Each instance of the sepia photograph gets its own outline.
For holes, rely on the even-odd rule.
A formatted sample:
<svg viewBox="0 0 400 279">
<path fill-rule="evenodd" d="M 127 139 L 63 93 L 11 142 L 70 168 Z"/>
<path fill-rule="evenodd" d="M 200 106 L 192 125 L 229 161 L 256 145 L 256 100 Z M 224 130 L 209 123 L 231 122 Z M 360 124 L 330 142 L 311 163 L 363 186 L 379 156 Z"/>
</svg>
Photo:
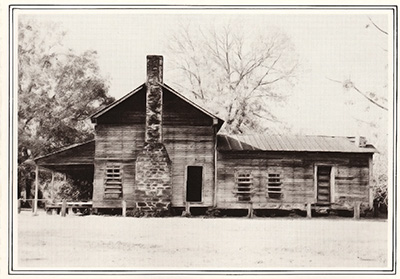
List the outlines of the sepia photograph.
<svg viewBox="0 0 400 279">
<path fill-rule="evenodd" d="M 333 5 L 329 6 L 225 5 L 23 5 L 11 4 L 6 7 L 8 14 L 8 90 L 1 95 L 7 106 L 7 155 L 2 158 L 9 164 L 1 194 L 7 212 L 2 212 L 4 244 L 8 260 L 2 267 L 10 275 L 257 275 L 395 275 L 397 255 L 396 173 L 397 169 L 397 45 L 398 11 L 396 5 Z"/>
</svg>

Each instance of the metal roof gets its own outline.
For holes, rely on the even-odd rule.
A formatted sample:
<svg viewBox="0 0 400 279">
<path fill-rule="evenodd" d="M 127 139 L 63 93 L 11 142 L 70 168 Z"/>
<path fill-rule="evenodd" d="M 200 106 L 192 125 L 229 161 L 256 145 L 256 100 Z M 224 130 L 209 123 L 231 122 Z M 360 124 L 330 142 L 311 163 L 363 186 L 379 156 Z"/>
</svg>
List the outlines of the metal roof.
<svg viewBox="0 0 400 279">
<path fill-rule="evenodd" d="M 368 144 L 364 147 L 359 147 L 347 137 L 325 136 L 284 135 L 268 135 L 264 134 L 246 135 L 226 135 L 220 134 L 218 137 L 218 150 L 225 151 L 282 151 L 305 152 L 328 152 L 351 153 L 373 153 L 377 151 L 373 146 Z"/>
<path fill-rule="evenodd" d="M 95 139 L 83 143 L 75 144 L 68 146 L 54 152 L 41 156 L 34 158 L 34 160 L 38 165 L 42 165 L 58 163 L 63 164 L 75 163 L 88 164 L 93 164 L 93 160 L 95 156 Z"/>
</svg>

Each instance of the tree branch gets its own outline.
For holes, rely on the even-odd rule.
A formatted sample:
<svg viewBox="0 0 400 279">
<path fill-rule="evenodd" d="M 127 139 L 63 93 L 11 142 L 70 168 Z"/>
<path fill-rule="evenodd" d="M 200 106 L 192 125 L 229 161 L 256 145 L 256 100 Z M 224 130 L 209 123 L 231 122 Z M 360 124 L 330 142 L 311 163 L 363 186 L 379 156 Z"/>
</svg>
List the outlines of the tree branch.
<svg viewBox="0 0 400 279">
<path fill-rule="evenodd" d="M 387 108 L 373 100 L 373 99 L 370 98 L 356 87 L 353 84 L 353 89 L 355 90 L 368 100 L 380 108 L 385 110 L 388 111 L 388 108 Z"/>
<path fill-rule="evenodd" d="M 350 81 L 344 81 L 344 82 L 337 80 L 331 79 L 326 77 L 327 79 L 337 83 L 343 84 L 342 85 L 345 89 L 349 89 L 352 88 L 361 95 L 369 101 L 378 107 L 384 110 L 388 111 L 388 108 L 379 103 L 372 99 L 360 90 Z"/>
<path fill-rule="evenodd" d="M 375 24 L 373 20 L 369 17 L 368 18 L 372 24 L 373 24 L 376 29 L 385 34 L 388 35 L 388 32 L 387 32 L 379 27 L 379 26 Z"/>
</svg>

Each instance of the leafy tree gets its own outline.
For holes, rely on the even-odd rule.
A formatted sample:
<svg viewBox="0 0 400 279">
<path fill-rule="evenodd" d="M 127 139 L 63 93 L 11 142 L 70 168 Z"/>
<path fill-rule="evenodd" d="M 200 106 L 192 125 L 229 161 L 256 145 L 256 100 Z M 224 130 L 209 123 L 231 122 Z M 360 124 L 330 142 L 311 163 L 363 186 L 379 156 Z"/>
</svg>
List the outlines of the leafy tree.
<svg viewBox="0 0 400 279">
<path fill-rule="evenodd" d="M 74 180 L 70 179 L 66 179 L 68 180 L 64 180 L 58 181 L 58 191 L 56 197 L 57 200 L 66 199 L 66 200 L 81 201 L 90 200 L 92 196 L 93 186 L 92 182 L 87 180 L 83 180 L 77 179 Z"/>
<path fill-rule="evenodd" d="M 92 127 L 87 119 L 100 106 L 108 104 L 114 100 L 108 94 L 108 80 L 101 75 L 97 60 L 97 51 L 89 50 L 79 54 L 63 45 L 63 39 L 66 34 L 58 24 L 40 22 L 28 16 L 22 16 L 18 24 L 18 147 L 19 179 L 21 188 L 26 188 L 25 182 L 29 184 L 33 179 L 30 171 L 24 162 L 30 158 L 45 154 L 61 147 L 87 140 L 93 137 Z"/>
<path fill-rule="evenodd" d="M 177 76 L 184 78 L 173 85 L 185 92 L 190 92 L 194 98 L 205 103 L 209 106 L 213 106 L 218 115 L 226 120 L 227 130 L 234 133 L 241 133 L 247 130 L 266 130 L 265 122 L 273 123 L 278 121 L 273 112 L 273 106 L 278 102 L 284 101 L 288 94 L 288 86 L 292 85 L 297 64 L 297 59 L 292 45 L 288 37 L 278 31 L 274 31 L 257 34 L 249 34 L 240 29 L 228 24 L 213 28 L 195 28 L 191 26 L 182 27 L 170 40 L 169 47 L 173 55 L 174 64 L 179 72 Z"/>
</svg>

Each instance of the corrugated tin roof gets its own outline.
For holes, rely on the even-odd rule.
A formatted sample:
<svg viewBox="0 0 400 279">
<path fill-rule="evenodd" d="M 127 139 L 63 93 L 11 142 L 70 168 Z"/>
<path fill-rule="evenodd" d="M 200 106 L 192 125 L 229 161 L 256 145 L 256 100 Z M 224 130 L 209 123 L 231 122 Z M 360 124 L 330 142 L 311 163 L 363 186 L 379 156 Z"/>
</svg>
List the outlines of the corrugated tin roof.
<svg viewBox="0 0 400 279">
<path fill-rule="evenodd" d="M 366 147 L 359 147 L 347 137 L 323 136 L 286 135 L 270 135 L 258 134 L 256 135 L 218 135 L 218 149 L 222 151 L 249 151 L 253 150 L 258 151 L 286 151 L 309 152 L 332 152 L 355 153 L 373 153 L 377 150 L 371 145 L 366 145 Z"/>
</svg>

